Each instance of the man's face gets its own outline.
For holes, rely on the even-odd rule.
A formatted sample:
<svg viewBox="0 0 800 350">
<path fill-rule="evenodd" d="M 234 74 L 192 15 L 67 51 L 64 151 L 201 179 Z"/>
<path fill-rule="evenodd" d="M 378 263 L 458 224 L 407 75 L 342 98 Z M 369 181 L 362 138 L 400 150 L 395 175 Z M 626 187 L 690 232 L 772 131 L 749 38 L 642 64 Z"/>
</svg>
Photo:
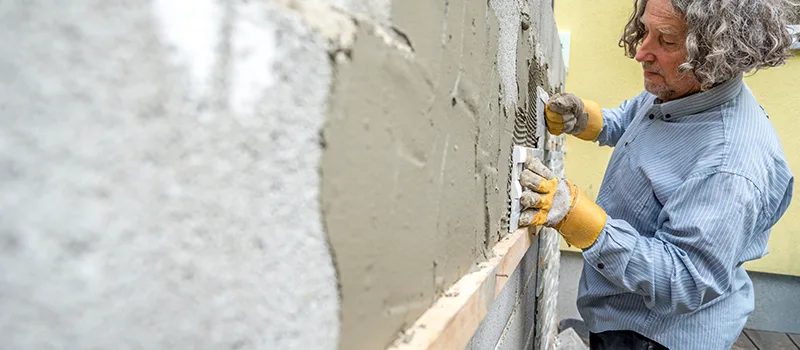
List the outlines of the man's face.
<svg viewBox="0 0 800 350">
<path fill-rule="evenodd" d="M 685 45 L 686 36 L 686 26 L 682 18 L 674 10 L 669 0 L 649 0 L 641 20 L 646 29 L 646 33 L 642 42 L 638 49 L 635 59 L 643 65 L 645 89 L 665 101 L 673 100 L 691 94 L 700 90 L 700 84 L 692 73 L 678 73 L 678 67 L 687 59 L 687 53 Z"/>
</svg>

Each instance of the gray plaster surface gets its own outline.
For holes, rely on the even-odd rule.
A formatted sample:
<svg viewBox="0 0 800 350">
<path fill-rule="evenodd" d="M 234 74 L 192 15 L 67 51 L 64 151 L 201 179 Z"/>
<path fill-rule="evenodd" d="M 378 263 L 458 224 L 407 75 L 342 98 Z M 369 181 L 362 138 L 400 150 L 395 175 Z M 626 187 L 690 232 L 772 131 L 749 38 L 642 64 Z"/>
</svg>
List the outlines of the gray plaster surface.
<svg viewBox="0 0 800 350">
<path fill-rule="evenodd" d="M 499 26 L 499 40 L 497 54 L 497 65 L 504 91 L 506 92 L 503 96 L 503 103 L 507 106 L 512 106 L 516 104 L 518 96 L 517 81 L 517 49 L 520 30 L 520 12 L 517 1 L 501 0 L 490 0 L 489 3 L 497 18 Z"/>
<path fill-rule="evenodd" d="M 325 148 L 322 171 L 323 206 L 325 222 L 335 254 L 342 288 L 342 349 L 372 349 L 387 346 L 404 327 L 413 323 L 445 289 L 468 271 L 498 239 L 506 201 L 510 135 L 503 132 L 508 121 L 500 105 L 499 79 L 494 65 L 496 54 L 496 21 L 486 19 L 486 4 L 472 2 L 455 4 L 445 11 L 446 2 L 409 1 L 393 4 L 393 17 L 398 30 L 404 33 L 414 51 L 410 55 L 387 44 L 378 29 L 361 22 L 350 61 L 337 65 L 329 118 L 324 131 Z"/>
<path fill-rule="evenodd" d="M 339 341 L 339 308 L 335 272 L 323 230 L 318 186 L 321 145 L 319 137 L 332 73 L 323 42 L 290 13 L 268 3 L 199 1 L 190 10 L 174 2 L 82 1 L 61 2 L 15 1 L 0 6 L 0 227 L 0 349 L 333 349 Z"/>
<path fill-rule="evenodd" d="M 178 348 L 374 349 L 383 347 L 427 309 L 441 292 L 472 268 L 507 231 L 508 166 L 516 114 L 529 109 L 531 86 L 551 84 L 539 55 L 549 60 L 552 52 L 536 49 L 535 35 L 520 28 L 522 7 L 511 1 L 480 2 L 357 0 L 192 1 L 153 0 L 140 2 L 79 0 L 67 2 L 20 1 L 0 4 L 0 256 L 0 349 L 90 348 L 139 349 Z"/>
<path fill-rule="evenodd" d="M 535 40 L 520 28 L 521 9 L 515 1 L 499 0 L 490 2 L 392 1 L 390 29 L 379 18 L 358 21 L 358 33 L 346 60 L 337 61 L 328 117 L 323 134 L 325 147 L 322 166 L 322 200 L 324 220 L 335 255 L 342 291 L 342 327 L 340 347 L 348 349 L 371 349 L 384 347 L 425 311 L 442 292 L 470 269 L 473 264 L 487 258 L 487 252 L 507 230 L 509 165 L 517 112 L 532 114 L 528 91 L 539 84 L 550 90 L 545 61 L 535 58 Z M 563 74 L 555 84 L 563 83 Z"/>
</svg>

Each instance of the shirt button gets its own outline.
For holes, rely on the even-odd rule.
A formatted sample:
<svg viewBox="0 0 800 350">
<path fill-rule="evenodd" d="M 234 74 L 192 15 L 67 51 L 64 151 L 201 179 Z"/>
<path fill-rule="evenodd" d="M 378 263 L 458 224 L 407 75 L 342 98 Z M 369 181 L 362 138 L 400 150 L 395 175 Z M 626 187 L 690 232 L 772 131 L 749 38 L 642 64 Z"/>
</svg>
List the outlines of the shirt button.
<svg viewBox="0 0 800 350">
<path fill-rule="evenodd" d="M 650 114 L 649 117 L 649 119 L 653 120 L 655 118 L 654 114 Z"/>
<path fill-rule="evenodd" d="M 598 263 L 597 266 L 599 269 L 604 269 L 604 267 L 605 267 L 603 263 Z"/>
</svg>

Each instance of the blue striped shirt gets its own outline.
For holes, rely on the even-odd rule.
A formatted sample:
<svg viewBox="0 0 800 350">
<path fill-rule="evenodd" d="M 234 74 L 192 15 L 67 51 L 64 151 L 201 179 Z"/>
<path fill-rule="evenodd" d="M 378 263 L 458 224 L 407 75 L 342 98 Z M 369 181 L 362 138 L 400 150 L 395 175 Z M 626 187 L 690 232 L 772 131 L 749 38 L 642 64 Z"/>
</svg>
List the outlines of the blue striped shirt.
<svg viewBox="0 0 800 350">
<path fill-rule="evenodd" d="M 773 126 L 740 76 L 709 90 L 662 104 L 652 93 L 644 92 L 615 109 L 603 109 L 604 126 L 596 141 L 600 144 L 615 147 L 596 202 L 607 212 L 607 223 L 594 245 L 583 252 L 584 266 L 579 286 L 578 309 L 591 331 L 633 330 L 673 349 L 730 349 L 754 308 L 753 284 L 741 264 L 765 256 L 770 229 L 786 211 L 792 196 L 793 178 Z"/>
</svg>

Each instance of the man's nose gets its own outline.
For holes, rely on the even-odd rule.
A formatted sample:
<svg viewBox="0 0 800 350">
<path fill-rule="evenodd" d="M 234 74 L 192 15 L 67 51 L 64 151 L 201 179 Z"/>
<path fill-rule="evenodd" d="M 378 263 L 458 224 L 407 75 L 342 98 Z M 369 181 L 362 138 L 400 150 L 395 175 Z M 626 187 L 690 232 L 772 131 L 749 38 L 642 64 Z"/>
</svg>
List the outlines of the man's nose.
<svg viewBox="0 0 800 350">
<path fill-rule="evenodd" d="M 642 42 L 638 49 L 634 59 L 639 62 L 651 62 L 655 61 L 655 56 L 652 49 L 652 40 L 650 40 L 648 35 Z"/>
</svg>

